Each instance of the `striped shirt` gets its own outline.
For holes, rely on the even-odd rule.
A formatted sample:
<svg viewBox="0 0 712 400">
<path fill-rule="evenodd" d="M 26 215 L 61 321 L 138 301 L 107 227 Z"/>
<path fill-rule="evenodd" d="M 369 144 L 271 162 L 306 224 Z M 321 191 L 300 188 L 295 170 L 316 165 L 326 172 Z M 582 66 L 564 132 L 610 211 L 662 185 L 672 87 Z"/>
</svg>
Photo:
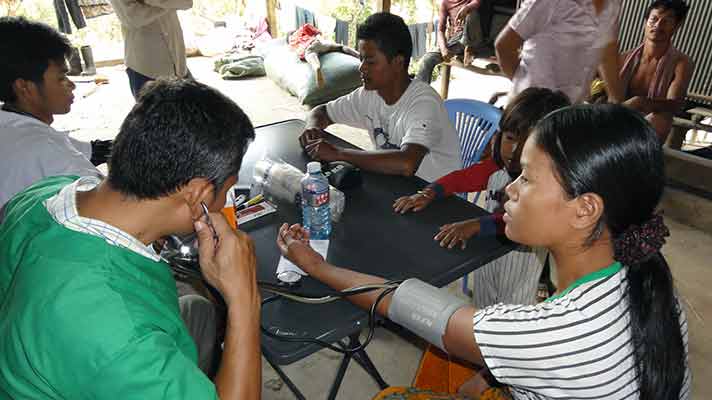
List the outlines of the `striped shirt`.
<svg viewBox="0 0 712 400">
<path fill-rule="evenodd" d="M 627 269 L 616 262 L 607 268 L 587 276 L 584 282 L 571 288 L 555 299 L 532 306 L 498 304 L 479 311 L 474 315 L 474 335 L 487 366 L 498 381 L 509 386 L 514 399 L 638 399 L 638 384 L 631 338 L 627 291 Z M 688 327 L 685 313 L 680 311 L 680 327 L 686 354 L 688 345 Z M 679 399 L 690 399 L 690 372 L 688 364 Z"/>
</svg>

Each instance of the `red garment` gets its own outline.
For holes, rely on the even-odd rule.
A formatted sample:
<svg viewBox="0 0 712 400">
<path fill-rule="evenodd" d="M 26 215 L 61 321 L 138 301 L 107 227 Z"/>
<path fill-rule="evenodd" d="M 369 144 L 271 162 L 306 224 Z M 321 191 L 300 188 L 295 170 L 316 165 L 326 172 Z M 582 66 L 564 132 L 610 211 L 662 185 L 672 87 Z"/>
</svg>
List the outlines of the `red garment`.
<svg viewBox="0 0 712 400">
<path fill-rule="evenodd" d="M 305 60 L 305 50 L 321 33 L 317 28 L 312 25 L 307 23 L 291 34 L 288 41 L 290 46 L 294 49 L 301 60 Z"/>
<path fill-rule="evenodd" d="M 490 176 L 501 169 L 492 158 L 488 158 L 466 168 L 454 171 L 440 178 L 429 186 L 437 193 L 438 197 L 444 197 L 461 192 L 476 192 L 486 190 Z M 505 224 L 503 220 L 504 212 L 495 212 L 493 214 L 480 218 L 481 227 L 481 234 L 487 234 L 484 232 L 494 232 L 498 235 L 504 234 Z M 490 226 L 494 225 L 494 228 L 485 229 L 485 225 Z"/>
<path fill-rule="evenodd" d="M 449 196 L 455 193 L 462 192 L 475 192 L 485 190 L 490 176 L 501 168 L 495 162 L 492 158 L 488 158 L 470 166 L 470 167 L 452 172 L 438 179 L 436 183 L 442 187 L 444 196 Z"/>
</svg>

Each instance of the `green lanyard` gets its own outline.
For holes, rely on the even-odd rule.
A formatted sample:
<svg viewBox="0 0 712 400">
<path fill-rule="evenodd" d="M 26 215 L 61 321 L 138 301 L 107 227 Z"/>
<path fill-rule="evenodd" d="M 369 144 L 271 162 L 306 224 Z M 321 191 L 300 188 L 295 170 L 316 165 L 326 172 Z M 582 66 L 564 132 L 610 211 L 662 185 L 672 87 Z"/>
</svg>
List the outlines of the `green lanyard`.
<svg viewBox="0 0 712 400">
<path fill-rule="evenodd" d="M 566 295 L 570 292 L 577 287 L 589 282 L 600 279 L 612 276 L 619 272 L 622 268 L 622 264 L 616 261 L 609 266 L 600 270 L 593 272 L 582 277 L 578 279 L 561 293 L 552 296 L 546 299 L 545 302 L 550 302 L 558 298 L 562 297 Z"/>
</svg>

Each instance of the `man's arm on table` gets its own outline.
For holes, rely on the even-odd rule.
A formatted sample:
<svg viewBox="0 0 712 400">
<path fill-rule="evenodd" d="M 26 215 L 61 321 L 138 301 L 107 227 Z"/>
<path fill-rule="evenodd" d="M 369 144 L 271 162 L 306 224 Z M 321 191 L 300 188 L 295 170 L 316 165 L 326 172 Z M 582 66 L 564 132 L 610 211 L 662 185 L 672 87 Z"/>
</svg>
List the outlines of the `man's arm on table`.
<svg viewBox="0 0 712 400">
<path fill-rule="evenodd" d="M 412 176 L 416 173 L 424 156 L 428 153 L 428 149 L 424 146 L 417 144 L 406 143 L 400 149 L 367 151 L 361 150 L 339 148 L 323 140 L 320 140 L 307 146 L 306 150 L 312 158 L 323 161 L 346 161 L 366 171 L 395 175 Z"/>
<path fill-rule="evenodd" d="M 324 140 L 324 129 L 335 122 L 329 115 L 326 106 L 322 105 L 316 108 L 307 116 L 305 130 L 299 138 L 301 144 L 312 158 L 321 161 L 346 161 L 366 171 L 397 175 L 413 176 L 419 167 L 422 160 L 429 150 L 423 145 L 412 143 L 404 143 L 400 149 L 368 151 L 338 148 Z M 362 114 L 356 112 L 360 109 L 358 97 L 353 96 L 347 99 L 343 98 L 338 99 L 335 106 L 340 107 L 347 120 L 347 124 L 352 125 L 353 121 Z"/>
<path fill-rule="evenodd" d="M 328 115 L 326 105 L 322 104 L 313 109 L 307 116 L 305 120 L 305 128 L 299 138 L 300 146 L 305 147 L 312 142 L 322 139 L 325 135 L 324 129 L 333 124 L 333 122 Z"/>
</svg>

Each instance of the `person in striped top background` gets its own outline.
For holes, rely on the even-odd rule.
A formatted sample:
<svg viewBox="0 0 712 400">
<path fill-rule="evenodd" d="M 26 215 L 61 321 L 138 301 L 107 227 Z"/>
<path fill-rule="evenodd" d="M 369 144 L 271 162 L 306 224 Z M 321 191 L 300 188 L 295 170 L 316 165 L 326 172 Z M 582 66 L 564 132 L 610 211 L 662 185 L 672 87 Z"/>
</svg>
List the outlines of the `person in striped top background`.
<svg viewBox="0 0 712 400">
<path fill-rule="evenodd" d="M 516 399 L 690 399 L 691 377 L 687 358 L 688 328 L 685 314 L 675 293 L 670 269 L 660 251 L 669 232 L 655 209 L 661 197 L 665 182 L 662 149 L 654 130 L 640 115 L 620 105 L 576 105 L 553 112 L 540 121 L 525 144 L 521 158 L 522 174 L 506 188 L 509 199 L 505 204 L 505 234 L 514 241 L 532 246 L 546 247 L 555 259 L 559 285 L 556 295 L 537 305 L 495 305 L 479 310 L 468 304 L 451 314 L 442 337 L 442 345 L 451 355 L 489 368 L 492 375 Z M 356 285 L 383 283 L 384 279 L 332 266 L 308 246 L 308 234 L 298 225 L 288 226 L 284 224 L 276 240 L 283 254 L 313 277 L 339 290 Z M 373 292 L 349 298 L 358 306 L 370 307 L 381 292 Z M 377 306 L 380 313 L 387 314 L 393 298 L 391 293 Z M 485 384 L 472 389 L 486 390 Z"/>
</svg>

